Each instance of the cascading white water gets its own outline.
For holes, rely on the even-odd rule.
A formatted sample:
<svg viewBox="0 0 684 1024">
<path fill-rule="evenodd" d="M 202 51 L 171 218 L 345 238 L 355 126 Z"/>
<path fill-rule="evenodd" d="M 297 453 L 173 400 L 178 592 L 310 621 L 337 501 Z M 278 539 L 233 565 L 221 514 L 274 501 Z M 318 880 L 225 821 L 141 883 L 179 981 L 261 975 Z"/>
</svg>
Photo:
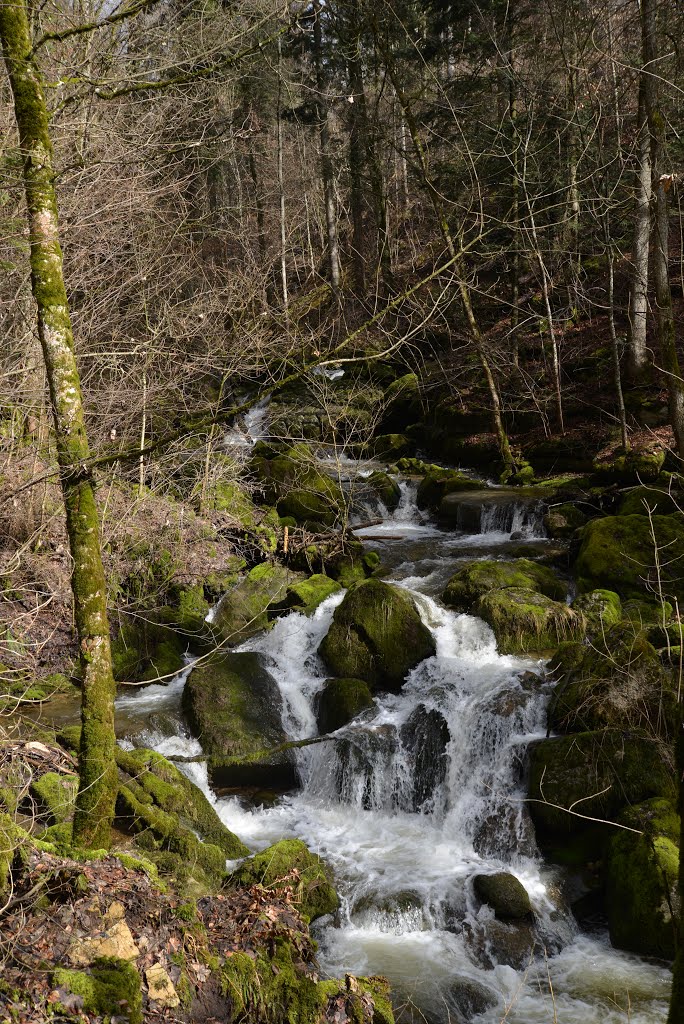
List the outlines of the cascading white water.
<svg viewBox="0 0 684 1024">
<path fill-rule="evenodd" d="M 499 655 L 490 628 L 474 617 L 452 613 L 421 591 L 430 574 L 422 553 L 408 578 L 397 572 L 395 581 L 411 591 L 424 621 L 435 637 L 437 653 L 413 670 L 400 693 L 379 695 L 373 707 L 336 734 L 336 740 L 299 751 L 303 788 L 270 808 L 247 808 L 237 797 L 217 799 L 209 792 L 204 764 L 183 765 L 183 769 L 210 796 L 225 823 L 255 850 L 286 836 L 299 836 L 332 865 L 343 904 L 336 919 L 316 925 L 322 971 L 331 975 L 380 973 L 390 977 L 402 1020 L 434 1024 L 461 1022 L 528 1024 L 617 1024 L 628 1016 L 632 1024 L 654 1024 L 663 1017 L 670 977 L 666 968 L 611 949 L 605 938 L 579 935 L 559 893 L 557 876 L 539 858 L 525 807 L 523 776 L 524 751 L 530 740 L 544 734 L 547 695 L 529 660 Z M 281 688 L 285 729 L 296 739 L 316 734 L 314 701 L 327 676 L 317 650 L 341 598 L 338 594 L 322 604 L 311 619 L 293 612 L 241 648 L 258 652 Z M 492 912 L 474 900 L 472 876 L 503 870 L 516 874 L 529 892 L 537 919 L 535 953 L 516 969 L 505 964 L 492 938 Z M 399 509 L 370 532 L 402 547 L 430 548 L 440 558 L 461 557 L 468 540 L 440 532 L 416 510 L 414 485 L 403 484 Z M 149 733 L 136 737 L 166 753 L 196 753 L 197 742 L 184 736 L 164 737 Z M 490 534 L 503 554 L 511 529 Z M 149 709 L 153 695 L 150 687 L 143 698 Z"/>
<path fill-rule="evenodd" d="M 543 521 L 544 505 L 540 502 L 529 503 L 521 502 L 499 502 L 483 503 L 481 510 L 480 519 L 480 532 L 484 534 L 499 533 L 511 535 L 517 534 L 526 539 L 538 538 L 546 536 Z"/>
<path fill-rule="evenodd" d="M 260 440 L 267 436 L 267 431 L 270 415 L 269 409 L 271 396 L 267 395 L 246 412 L 239 423 L 228 429 L 224 435 L 223 442 L 225 447 L 250 447 Z"/>
</svg>

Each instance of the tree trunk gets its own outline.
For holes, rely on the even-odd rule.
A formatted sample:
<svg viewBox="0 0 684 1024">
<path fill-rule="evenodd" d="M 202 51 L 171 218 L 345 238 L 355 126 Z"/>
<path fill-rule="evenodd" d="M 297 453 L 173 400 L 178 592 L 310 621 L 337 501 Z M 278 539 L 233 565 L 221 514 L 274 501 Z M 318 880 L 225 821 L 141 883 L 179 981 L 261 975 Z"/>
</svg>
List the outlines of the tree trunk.
<svg viewBox="0 0 684 1024">
<path fill-rule="evenodd" d="M 638 175 L 632 261 L 633 265 L 629 306 L 629 327 L 627 353 L 627 369 L 630 379 L 636 379 L 642 377 L 649 364 L 646 335 L 648 302 L 649 253 L 652 185 L 651 144 L 646 97 L 650 70 L 646 69 L 640 73 L 638 108 Z M 644 65 L 649 44 L 644 41 Z"/>
<path fill-rule="evenodd" d="M 314 58 L 316 71 L 317 107 L 320 146 L 321 172 L 323 186 L 328 253 L 332 290 L 335 297 L 339 297 L 340 285 L 340 273 L 339 250 L 333 179 L 333 167 L 330 150 L 330 140 L 323 71 L 321 13 L 321 0 L 315 0 L 314 7 L 315 14 L 314 23 Z"/>
<path fill-rule="evenodd" d="M 282 82 L 282 37 L 278 35 L 278 76 L 277 99 L 277 157 L 279 200 L 280 238 L 280 262 L 283 306 L 286 322 L 289 317 L 289 304 L 286 251 L 286 212 L 283 167 L 283 136 L 281 110 Z"/>
<path fill-rule="evenodd" d="M 113 682 L 104 574 L 101 556 L 98 515 L 90 473 L 87 468 L 89 453 L 58 234 L 58 215 L 47 113 L 40 72 L 34 61 L 27 12 L 23 0 L 8 0 L 0 6 L 0 39 L 12 91 L 21 149 L 29 228 L 32 289 L 37 308 L 38 330 L 50 391 L 70 550 L 73 563 L 72 584 L 82 677 L 82 729 L 80 753 L 80 779 L 73 830 L 73 844 L 86 847 L 108 847 L 117 789 L 117 771 L 115 762 L 114 705 L 115 687 Z"/>
</svg>

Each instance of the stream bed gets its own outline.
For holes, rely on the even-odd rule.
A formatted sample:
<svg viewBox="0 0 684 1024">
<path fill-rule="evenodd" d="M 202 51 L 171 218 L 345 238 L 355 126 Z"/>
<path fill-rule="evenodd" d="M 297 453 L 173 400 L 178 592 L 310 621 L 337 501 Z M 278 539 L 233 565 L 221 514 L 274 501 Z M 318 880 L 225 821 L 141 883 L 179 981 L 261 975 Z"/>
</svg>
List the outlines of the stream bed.
<svg viewBox="0 0 684 1024">
<path fill-rule="evenodd" d="M 524 507 L 499 492 L 480 508 L 479 523 L 445 529 L 415 507 L 415 484 L 403 480 L 401 503 L 392 515 L 380 508 L 375 525 L 358 532 L 369 548 L 379 551 L 388 580 L 409 590 L 436 642 L 437 654 L 413 669 L 400 693 L 377 696 L 374 707 L 338 732 L 338 742 L 310 746 L 298 752 L 301 789 L 259 808 L 237 794 L 219 798 L 210 791 L 202 761 L 181 766 L 211 799 L 224 823 L 256 852 L 284 837 L 300 837 L 332 866 L 341 900 L 340 912 L 313 925 L 323 976 L 383 974 L 391 981 L 398 1020 L 438 1024 L 509 1021 L 518 1024 L 607 1024 L 628 1019 L 635 1024 L 648 1024 L 665 1019 L 671 977 L 666 965 L 613 950 L 606 934 L 581 934 L 567 906 L 572 897 L 562 871 L 544 863 L 538 852 L 525 802 L 524 768 L 527 744 L 545 735 L 549 689 L 539 677 L 544 663 L 536 659 L 498 655 L 492 630 L 480 619 L 448 610 L 437 599 L 447 580 L 466 559 L 510 556 L 521 542 L 545 548 L 540 510 L 528 502 Z M 309 618 L 293 612 L 237 649 L 257 652 L 282 691 L 284 727 L 294 740 L 317 735 L 313 701 L 328 675 L 316 652 L 342 596 L 334 595 Z M 202 754 L 199 742 L 190 736 L 179 709 L 182 690 L 192 665 L 168 684 L 126 694 L 117 701 L 118 734 L 170 756 Z M 508 939 L 493 928 L 493 913 L 473 897 L 474 875 L 512 871 L 530 894 L 536 920 L 528 947 L 501 955 Z"/>
</svg>

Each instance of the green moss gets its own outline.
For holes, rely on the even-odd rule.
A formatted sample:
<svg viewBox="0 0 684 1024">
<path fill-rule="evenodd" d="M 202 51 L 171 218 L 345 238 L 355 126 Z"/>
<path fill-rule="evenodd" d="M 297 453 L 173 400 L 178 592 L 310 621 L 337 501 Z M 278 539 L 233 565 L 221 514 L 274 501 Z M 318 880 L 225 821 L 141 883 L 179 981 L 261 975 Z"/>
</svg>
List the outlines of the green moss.
<svg viewBox="0 0 684 1024">
<path fill-rule="evenodd" d="M 558 646 L 562 641 L 580 638 L 584 632 L 584 618 L 565 605 L 530 589 L 513 587 L 502 590 L 492 590 L 481 596 L 471 611 L 490 625 L 495 635 L 500 653 L 505 654 L 547 650 Z"/>
<path fill-rule="evenodd" d="M 664 668 L 656 651 L 648 641 L 645 632 L 637 629 L 630 623 L 620 623 L 596 637 L 591 647 L 587 648 L 578 662 L 569 668 L 556 690 L 549 713 L 549 724 L 553 730 L 563 732 L 582 732 L 604 728 L 643 729 L 652 735 L 671 740 L 675 736 L 679 721 L 677 694 L 672 674 Z"/>
<path fill-rule="evenodd" d="M 88 972 L 58 968 L 53 972 L 52 983 L 54 988 L 63 989 L 82 998 L 84 1011 L 108 1017 L 126 1018 L 130 1024 L 143 1024 L 141 983 L 140 976 L 134 966 L 126 961 L 114 958 L 101 958 L 95 961 Z"/>
<path fill-rule="evenodd" d="M 473 881 L 475 893 L 482 902 L 487 904 L 494 910 L 496 917 L 502 920 L 517 920 L 530 917 L 532 913 L 529 895 L 521 882 L 513 875 L 508 872 L 497 872 L 492 874 L 479 874 L 474 877 Z"/>
<path fill-rule="evenodd" d="M 120 852 L 115 850 L 111 854 L 116 857 L 124 867 L 132 871 L 139 870 L 143 871 L 150 879 L 159 885 L 159 880 L 157 868 L 154 862 L 143 856 Z"/>
<path fill-rule="evenodd" d="M 594 462 L 594 471 L 605 479 L 622 483 L 630 483 L 639 484 L 656 480 L 662 470 L 666 453 L 665 448 L 655 447 L 651 449 L 633 449 L 626 454 L 615 456 L 608 460 Z"/>
<path fill-rule="evenodd" d="M 501 561 L 489 560 L 470 563 L 458 571 L 448 582 L 443 597 L 445 604 L 460 611 L 469 611 L 481 596 L 493 590 L 506 589 L 513 587 L 532 590 L 558 601 L 564 601 L 566 594 L 566 585 L 559 581 L 550 569 L 525 558 L 521 558 L 513 561 Z"/>
<path fill-rule="evenodd" d="M 117 747 L 117 764 L 126 779 L 126 785 L 140 804 L 153 805 L 167 814 L 175 817 L 182 828 L 197 832 L 205 842 L 219 848 L 227 859 L 235 859 L 247 855 L 248 850 L 235 835 L 226 828 L 205 796 L 190 780 L 171 763 L 156 751 L 142 749 L 126 752 Z"/>
<path fill-rule="evenodd" d="M 563 539 L 572 537 L 577 529 L 585 525 L 587 521 L 587 515 L 570 502 L 563 502 L 550 508 L 543 521 L 546 530 L 549 536 L 555 539 Z"/>
<path fill-rule="evenodd" d="M 402 685 L 409 671 L 421 661 L 435 654 L 435 642 L 430 632 L 423 624 L 410 596 L 400 589 L 378 580 L 370 580 L 352 587 L 336 610 L 329 630 L 318 650 L 329 669 L 337 676 L 364 680 L 376 688 L 398 689 Z"/>
<path fill-rule="evenodd" d="M 287 589 L 284 600 L 278 606 L 278 610 L 290 610 L 311 616 L 318 606 L 329 597 L 341 591 L 342 587 L 338 582 L 323 574 L 315 574 L 307 579 L 294 584 Z"/>
<path fill-rule="evenodd" d="M 417 504 L 419 508 L 437 510 L 443 498 L 449 494 L 482 489 L 482 483 L 473 480 L 456 470 L 437 468 L 430 468 L 418 487 L 417 498 Z"/>
<path fill-rule="evenodd" d="M 372 443 L 372 449 L 376 457 L 388 461 L 395 461 L 404 456 L 410 456 L 415 449 L 415 445 L 405 434 L 394 434 L 377 435 Z"/>
<path fill-rule="evenodd" d="M 654 799 L 628 809 L 619 819 L 622 825 L 643 831 L 642 835 L 622 830 L 616 831 L 609 843 L 606 870 L 606 900 L 612 945 L 643 955 L 671 959 L 675 956 L 676 924 L 678 912 L 679 820 L 673 805 L 663 799 Z"/>
<path fill-rule="evenodd" d="M 675 799 L 676 788 L 671 747 L 641 733 L 632 733 L 625 730 L 605 730 L 578 734 L 539 741 L 531 746 L 530 753 L 529 793 L 531 798 L 530 811 L 541 838 L 561 838 L 590 826 L 583 819 L 559 809 L 573 807 L 582 815 L 602 819 L 614 819 L 626 804 L 639 802 L 654 796 Z"/>
<path fill-rule="evenodd" d="M 316 521 L 331 525 L 339 518 L 345 504 L 343 491 L 338 483 L 319 469 L 313 456 L 306 445 L 296 444 L 279 453 L 270 451 L 267 446 L 259 446 L 251 464 L 252 472 L 260 479 L 267 502 L 276 504 L 280 516 L 292 517 L 298 522 Z"/>
<path fill-rule="evenodd" d="M 398 484 L 387 473 L 380 471 L 376 471 L 363 481 L 363 490 L 370 490 L 381 500 L 386 509 L 390 512 L 395 511 L 399 504 L 401 497 L 401 492 Z"/>
<path fill-rule="evenodd" d="M 185 588 L 181 590 L 178 596 L 178 609 L 181 620 L 189 623 L 194 624 L 197 619 L 204 620 L 209 610 L 209 604 L 204 595 L 204 588 L 202 584 L 198 584 L 194 586 Z"/>
<path fill-rule="evenodd" d="M 294 889 L 294 898 L 303 916 L 310 922 L 337 909 L 339 901 L 332 883 L 331 871 L 301 840 L 281 840 L 281 841 L 243 862 L 230 877 L 235 882 L 242 885 L 260 884 L 267 888 L 280 889 Z"/>
<path fill-rule="evenodd" d="M 269 627 L 268 608 L 284 600 L 288 588 L 300 580 L 298 575 L 277 564 L 264 563 L 257 566 L 239 583 L 225 594 L 216 611 L 214 623 L 224 639 L 234 645 L 262 630 Z"/>
<path fill-rule="evenodd" d="M 242 527 L 249 530 L 255 528 L 257 521 L 257 511 L 247 492 L 235 481 L 218 480 L 213 486 L 208 498 L 210 504 L 218 511 L 226 512 L 238 521 Z"/>
<path fill-rule="evenodd" d="M 295 762 L 289 752 L 266 756 L 263 752 L 287 741 L 280 716 L 281 698 L 277 683 L 262 666 L 258 654 L 252 652 L 226 653 L 215 654 L 198 664 L 190 674 L 183 693 L 183 708 L 193 731 L 201 740 L 209 761 L 209 770 L 213 783 L 220 785 L 255 785 L 263 787 L 287 788 L 296 782 Z M 227 760 L 245 758 L 254 754 L 255 762 L 232 766 Z"/>
<path fill-rule="evenodd" d="M 653 514 L 662 515 L 668 515 L 682 510 L 684 503 L 681 493 L 677 491 L 673 493 L 668 486 L 661 486 L 656 483 L 652 486 L 638 486 L 630 489 L 620 503 L 618 511 L 618 515 L 647 515 L 649 511 Z"/>
<path fill-rule="evenodd" d="M 622 515 L 592 520 L 582 529 L 580 550 L 574 566 L 579 586 L 582 591 L 604 588 L 615 591 L 623 598 L 643 600 L 645 590 L 656 590 L 657 584 L 655 565 L 654 541 L 648 517 L 641 515 Z M 684 518 L 678 515 L 667 516 L 653 515 L 652 520 L 655 542 L 666 555 L 661 559 L 661 579 L 665 596 L 684 599 Z"/>
<path fill-rule="evenodd" d="M 327 680 L 321 692 L 317 695 L 316 702 L 317 723 L 321 733 L 333 732 L 347 724 L 363 711 L 373 705 L 373 698 L 367 683 L 358 679 L 341 678 Z"/>
<path fill-rule="evenodd" d="M 597 589 L 577 597 L 572 603 L 572 608 L 584 616 L 588 635 L 600 635 L 622 620 L 622 605 L 619 597 L 615 592 L 602 589 Z"/>
</svg>

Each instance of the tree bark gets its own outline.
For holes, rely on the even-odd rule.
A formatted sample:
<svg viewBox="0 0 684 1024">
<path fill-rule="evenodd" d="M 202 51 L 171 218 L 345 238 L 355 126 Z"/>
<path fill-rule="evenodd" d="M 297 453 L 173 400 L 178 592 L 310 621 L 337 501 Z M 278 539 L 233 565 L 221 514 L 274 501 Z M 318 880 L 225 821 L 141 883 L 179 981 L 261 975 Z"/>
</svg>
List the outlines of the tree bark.
<svg viewBox="0 0 684 1024">
<path fill-rule="evenodd" d="M 80 753 L 80 779 L 73 830 L 73 844 L 86 847 L 108 847 L 117 789 L 117 771 L 115 762 L 114 694 L 104 572 L 101 557 L 98 512 L 88 465 L 89 451 L 64 278 L 50 137 L 41 74 L 34 60 L 26 7 L 23 0 L 6 0 L 0 7 L 0 41 L 13 95 L 15 116 L 19 134 L 29 229 L 32 289 L 37 308 L 38 330 L 50 392 L 70 550 L 73 562 L 72 585 L 82 678 L 82 729 Z"/>
<path fill-rule="evenodd" d="M 632 260 L 633 265 L 629 306 L 629 328 L 627 350 L 627 373 L 632 380 L 642 377 L 648 366 L 647 331 L 649 255 L 652 187 L 651 140 L 648 120 L 647 100 L 649 69 L 644 67 L 640 74 L 638 102 L 638 174 Z M 648 60 L 646 54 L 651 48 L 645 32 L 643 64 Z"/>
<path fill-rule="evenodd" d="M 339 247 L 335 204 L 332 160 L 330 150 L 330 138 L 325 97 L 325 88 L 323 70 L 321 12 L 322 7 L 321 0 L 315 0 L 314 5 L 315 16 L 314 21 L 314 59 L 316 71 L 317 104 L 321 165 L 321 173 L 324 195 L 325 215 L 331 283 L 331 287 L 335 298 L 339 297 L 340 287 L 340 272 Z"/>
</svg>

